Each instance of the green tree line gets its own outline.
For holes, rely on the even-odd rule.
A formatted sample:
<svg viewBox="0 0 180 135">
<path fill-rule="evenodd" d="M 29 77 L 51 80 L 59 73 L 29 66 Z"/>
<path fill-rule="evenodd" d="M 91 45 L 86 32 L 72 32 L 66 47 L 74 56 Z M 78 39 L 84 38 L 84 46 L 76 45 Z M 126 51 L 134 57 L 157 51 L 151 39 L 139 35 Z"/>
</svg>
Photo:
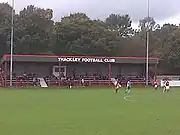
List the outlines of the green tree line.
<svg viewBox="0 0 180 135">
<path fill-rule="evenodd" d="M 67 16 L 63 16 L 60 21 L 53 21 L 53 9 L 45 9 L 29 5 L 17 14 L 14 10 L 14 46 L 13 50 L 15 54 L 44 54 L 67 55 L 85 55 L 108 56 L 146 56 L 146 34 L 148 29 L 150 33 L 149 54 L 151 56 L 159 57 L 161 59 L 160 62 L 158 72 L 173 73 L 180 73 L 180 27 L 173 24 L 165 24 L 160 27 L 152 17 L 145 17 L 139 20 L 139 29 L 137 30 L 132 28 L 132 20 L 128 14 L 111 14 L 104 20 L 94 20 L 90 18 L 84 13 L 74 13 Z M 10 51 L 10 44 L 11 22 L 11 13 L 12 7 L 6 3 L 0 3 L 0 56 Z"/>
</svg>

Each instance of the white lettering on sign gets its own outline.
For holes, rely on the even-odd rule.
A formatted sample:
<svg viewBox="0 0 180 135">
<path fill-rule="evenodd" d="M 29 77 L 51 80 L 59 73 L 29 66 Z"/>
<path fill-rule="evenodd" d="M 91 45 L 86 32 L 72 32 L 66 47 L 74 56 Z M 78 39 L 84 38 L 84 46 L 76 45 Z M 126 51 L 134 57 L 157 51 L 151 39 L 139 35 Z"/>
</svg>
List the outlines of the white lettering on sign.
<svg viewBox="0 0 180 135">
<path fill-rule="evenodd" d="M 105 62 L 114 63 L 115 63 L 115 59 L 104 59 Z"/>
<path fill-rule="evenodd" d="M 81 62 L 81 58 L 58 58 L 59 61 L 66 62 Z"/>
<path fill-rule="evenodd" d="M 63 62 L 80 62 L 95 63 L 114 63 L 117 61 L 115 59 L 111 58 L 84 58 L 70 57 L 62 57 L 58 58 L 58 61 Z"/>
</svg>

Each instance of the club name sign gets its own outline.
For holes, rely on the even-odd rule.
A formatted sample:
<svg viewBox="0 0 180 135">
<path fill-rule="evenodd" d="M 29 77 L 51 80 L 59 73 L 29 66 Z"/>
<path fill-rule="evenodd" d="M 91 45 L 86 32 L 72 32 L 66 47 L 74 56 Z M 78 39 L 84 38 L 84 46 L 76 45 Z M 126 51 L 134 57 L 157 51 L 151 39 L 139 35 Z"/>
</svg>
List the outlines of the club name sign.
<svg viewBox="0 0 180 135">
<path fill-rule="evenodd" d="M 85 58 L 73 57 L 59 57 L 58 60 L 60 62 L 79 62 L 94 63 L 115 63 L 116 61 L 116 59 L 112 58 L 89 58 L 83 57 Z"/>
</svg>

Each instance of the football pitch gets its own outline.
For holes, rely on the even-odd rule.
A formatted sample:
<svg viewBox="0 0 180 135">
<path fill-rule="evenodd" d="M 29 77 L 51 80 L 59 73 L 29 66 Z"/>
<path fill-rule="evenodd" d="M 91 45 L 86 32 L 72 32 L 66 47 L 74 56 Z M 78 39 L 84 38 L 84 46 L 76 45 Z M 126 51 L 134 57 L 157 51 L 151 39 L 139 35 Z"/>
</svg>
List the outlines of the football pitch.
<svg viewBox="0 0 180 135">
<path fill-rule="evenodd" d="M 163 93 L 161 89 L 156 91 L 151 88 L 133 88 L 131 95 L 125 95 L 123 87 L 120 89 L 118 94 L 115 94 L 111 88 L 105 89 L 100 88 L 96 89 L 89 88 L 81 89 L 49 89 L 0 89 L 0 135 L 180 135 L 180 88 L 172 89 L 172 91 L 168 93 Z"/>
</svg>

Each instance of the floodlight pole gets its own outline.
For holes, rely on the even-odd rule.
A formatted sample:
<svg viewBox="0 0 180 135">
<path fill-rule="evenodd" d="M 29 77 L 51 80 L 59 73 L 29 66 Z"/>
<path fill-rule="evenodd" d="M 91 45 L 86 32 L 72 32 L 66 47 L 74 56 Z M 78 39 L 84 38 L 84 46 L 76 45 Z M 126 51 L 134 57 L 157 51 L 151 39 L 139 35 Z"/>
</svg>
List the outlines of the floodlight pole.
<svg viewBox="0 0 180 135">
<path fill-rule="evenodd" d="M 11 13 L 12 11 L 11 18 L 11 36 L 10 51 L 10 87 L 14 86 L 13 85 L 13 45 L 14 31 L 14 0 L 12 0 L 12 9 Z"/>
<path fill-rule="evenodd" d="M 147 0 L 148 16 L 148 21 L 147 32 L 146 37 L 147 35 L 146 40 L 146 84 L 148 87 L 149 81 L 149 16 L 150 18 L 149 13 L 150 15 L 149 11 L 150 11 L 149 7 L 150 3 L 149 5 L 149 0 Z"/>
</svg>

